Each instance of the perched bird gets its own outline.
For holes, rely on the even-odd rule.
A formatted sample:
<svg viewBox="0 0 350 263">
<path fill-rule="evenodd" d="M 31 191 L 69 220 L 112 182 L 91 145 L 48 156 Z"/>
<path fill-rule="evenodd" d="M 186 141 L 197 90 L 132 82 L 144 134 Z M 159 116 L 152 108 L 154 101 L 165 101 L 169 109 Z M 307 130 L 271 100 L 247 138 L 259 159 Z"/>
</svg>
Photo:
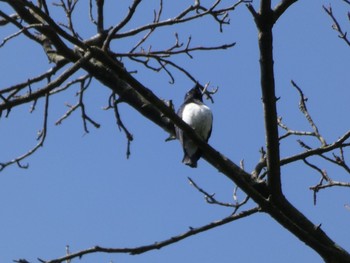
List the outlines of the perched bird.
<svg viewBox="0 0 350 263">
<path fill-rule="evenodd" d="M 202 100 L 202 91 L 197 83 L 196 86 L 187 92 L 185 96 L 184 103 L 180 107 L 177 113 L 180 118 L 195 130 L 198 136 L 203 140 L 207 142 L 211 134 L 212 128 L 213 116 L 211 111 L 209 107 L 204 104 Z M 180 141 L 183 147 L 184 155 L 182 162 L 187 165 L 193 168 L 197 167 L 197 161 L 201 158 L 202 152 L 183 132 L 180 128 L 176 127 L 176 136 Z"/>
</svg>

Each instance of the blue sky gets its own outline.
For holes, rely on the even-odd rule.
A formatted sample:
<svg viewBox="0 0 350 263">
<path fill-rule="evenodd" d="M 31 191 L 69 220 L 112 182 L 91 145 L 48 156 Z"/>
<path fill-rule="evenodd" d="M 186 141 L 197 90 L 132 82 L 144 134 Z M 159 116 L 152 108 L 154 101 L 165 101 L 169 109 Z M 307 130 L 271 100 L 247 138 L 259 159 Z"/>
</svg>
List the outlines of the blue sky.
<svg viewBox="0 0 350 263">
<path fill-rule="evenodd" d="M 116 127 L 113 112 L 101 110 L 106 104 L 110 91 L 94 80 L 85 97 L 88 114 L 103 126 L 99 129 L 89 126 L 89 134 L 84 133 L 80 113 L 76 112 L 59 126 L 53 125 L 67 110 L 65 103 L 74 104 L 79 100 L 75 95 L 77 87 L 50 99 L 48 136 L 43 148 L 26 160 L 30 166 L 26 170 L 13 166 L 5 169 L 0 176 L 0 262 L 10 262 L 14 259 L 24 258 L 35 263 L 37 258 L 53 259 L 64 255 L 67 244 L 73 252 L 97 245 L 108 247 L 130 247 L 153 243 L 187 231 L 189 227 L 197 227 L 229 215 L 232 210 L 207 204 L 201 194 L 188 184 L 187 177 L 191 177 L 198 184 L 221 200 L 228 202 L 232 201 L 233 184 L 204 161 L 200 160 L 198 169 L 190 169 L 181 163 L 182 151 L 178 141 L 166 142 L 167 134 L 126 105 L 120 105 L 121 118 L 134 136 L 130 159 L 125 158 L 126 140 Z M 246 171 L 251 171 L 259 158 L 259 148 L 264 145 L 264 132 L 259 77 L 257 33 L 253 19 L 243 4 L 230 14 L 231 24 L 225 28 L 223 33 L 218 33 L 218 25 L 207 19 L 176 27 L 161 30 L 144 45 L 157 49 L 173 44 L 176 31 L 184 43 L 191 34 L 193 45 L 217 45 L 229 42 L 237 42 L 233 49 L 208 53 L 193 53 L 193 59 L 181 55 L 174 60 L 184 65 L 200 82 L 220 87 L 214 98 L 215 103 L 205 102 L 212 108 L 214 115 L 214 126 L 210 144 L 238 164 L 244 158 Z M 305 0 L 296 2 L 281 18 L 274 29 L 276 92 L 279 97 L 278 113 L 291 128 L 310 131 L 310 127 L 298 109 L 299 96 L 290 83 L 291 78 L 301 87 L 308 98 L 308 107 L 322 134 L 330 144 L 349 129 L 347 121 L 349 109 L 349 49 L 331 28 L 332 22 L 323 10 L 322 5 L 330 2 Z M 174 245 L 138 256 L 111 254 L 86 255 L 81 262 L 203 262 L 322 262 L 319 256 L 265 214 L 257 214 L 196 236 Z M 322 223 L 322 228 L 340 245 L 350 251 L 348 223 L 350 219 L 350 211 L 343 207 L 350 202 L 348 189 L 331 189 L 319 192 L 316 207 L 309 187 L 318 183 L 319 175 L 299 163 L 282 168 L 283 188 L 289 200 L 316 224 Z M 17 156 L 36 144 L 35 137 L 41 128 L 43 101 L 32 114 L 29 104 L 13 110 L 9 117 L 0 119 L 0 161 L 6 161 Z M 1 88 L 36 75 L 48 68 L 46 58 L 41 49 L 19 37 L 6 44 L 0 51 Z M 184 94 L 193 84 L 185 77 L 174 71 L 176 82 L 172 86 L 166 73 L 157 74 L 125 60 L 125 65 L 131 70 L 138 70 L 136 78 L 162 98 L 173 100 L 176 107 L 181 104 Z M 159 1 L 149 1 L 152 5 L 142 4 L 130 28 L 149 22 Z M 303 151 L 293 137 L 281 142 L 281 158 Z M 119 8 L 111 4 L 105 12 L 111 25 L 119 21 L 129 3 Z M 347 180 L 348 176 L 339 169 L 315 159 L 318 164 L 337 180 Z M 347 6 L 341 0 L 331 3 L 335 13 L 346 27 Z M 81 11 L 77 20 L 85 38 L 95 34 L 82 22 L 88 19 L 88 13 Z M 163 18 L 174 16 L 180 6 L 165 0 Z M 135 43 L 136 39 L 113 44 L 115 49 L 126 51 Z M 1 38 L 15 31 L 1 28 Z M 318 141 L 305 139 L 311 146 L 318 147 Z M 238 191 L 238 197 L 241 201 L 246 196 Z M 86 11 L 85 2 L 81 1 L 80 7 Z M 4 4 L 0 4 L 0 10 L 7 10 Z M 254 206 L 248 203 L 247 209 Z"/>
</svg>

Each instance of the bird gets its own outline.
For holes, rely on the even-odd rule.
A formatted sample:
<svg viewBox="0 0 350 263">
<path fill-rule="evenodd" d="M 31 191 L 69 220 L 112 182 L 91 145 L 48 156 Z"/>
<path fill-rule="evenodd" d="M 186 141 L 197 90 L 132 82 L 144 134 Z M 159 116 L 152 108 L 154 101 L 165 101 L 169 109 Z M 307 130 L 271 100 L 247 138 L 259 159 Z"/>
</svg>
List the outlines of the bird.
<svg viewBox="0 0 350 263">
<path fill-rule="evenodd" d="M 201 89 L 198 83 L 186 93 L 183 104 L 178 108 L 177 114 L 183 121 L 193 128 L 199 137 L 207 143 L 212 131 L 213 115 L 211 109 L 203 103 L 203 99 L 202 98 L 203 94 Z M 184 156 L 182 162 L 187 165 L 193 168 L 197 168 L 197 163 L 200 158 L 202 154 L 201 149 L 196 146 L 183 132 L 180 128 L 176 127 L 175 126 L 176 136 L 180 142 L 183 148 Z"/>
</svg>

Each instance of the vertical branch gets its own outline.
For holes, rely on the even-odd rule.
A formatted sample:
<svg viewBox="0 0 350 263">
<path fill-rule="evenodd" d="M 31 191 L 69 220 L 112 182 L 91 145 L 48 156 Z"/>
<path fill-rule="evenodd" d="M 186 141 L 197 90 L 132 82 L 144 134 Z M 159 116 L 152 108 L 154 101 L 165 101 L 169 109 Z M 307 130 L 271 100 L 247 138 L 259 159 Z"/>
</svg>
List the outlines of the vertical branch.
<svg viewBox="0 0 350 263">
<path fill-rule="evenodd" d="M 97 27 L 98 33 L 102 33 L 104 29 L 104 15 L 103 10 L 104 4 L 104 0 L 96 0 L 97 10 Z"/>
<path fill-rule="evenodd" d="M 265 14 L 271 11 L 271 0 L 261 0 L 260 5 L 260 14 Z"/>
<path fill-rule="evenodd" d="M 275 88 L 273 61 L 273 39 L 272 30 L 274 22 L 274 15 L 271 6 L 271 0 L 261 0 L 260 10 L 258 14 L 250 5 L 249 9 L 253 15 L 258 29 L 258 37 L 260 53 L 261 86 L 262 92 L 262 99 L 264 111 L 265 131 L 266 136 L 267 158 L 268 180 L 268 184 L 272 196 L 277 198 L 282 196 L 280 172 L 280 164 L 279 141 L 277 115 Z"/>
</svg>

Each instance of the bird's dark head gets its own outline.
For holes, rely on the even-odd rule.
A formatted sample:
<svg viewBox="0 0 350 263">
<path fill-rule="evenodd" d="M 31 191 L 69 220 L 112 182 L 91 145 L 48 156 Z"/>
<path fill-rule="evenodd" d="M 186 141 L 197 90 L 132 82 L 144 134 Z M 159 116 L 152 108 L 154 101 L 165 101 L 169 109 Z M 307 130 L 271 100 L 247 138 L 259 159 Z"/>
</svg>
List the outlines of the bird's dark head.
<svg viewBox="0 0 350 263">
<path fill-rule="evenodd" d="M 185 101 L 196 100 L 202 101 L 202 91 L 199 85 L 197 84 L 196 83 L 195 87 L 194 87 L 186 93 L 185 97 Z"/>
</svg>

